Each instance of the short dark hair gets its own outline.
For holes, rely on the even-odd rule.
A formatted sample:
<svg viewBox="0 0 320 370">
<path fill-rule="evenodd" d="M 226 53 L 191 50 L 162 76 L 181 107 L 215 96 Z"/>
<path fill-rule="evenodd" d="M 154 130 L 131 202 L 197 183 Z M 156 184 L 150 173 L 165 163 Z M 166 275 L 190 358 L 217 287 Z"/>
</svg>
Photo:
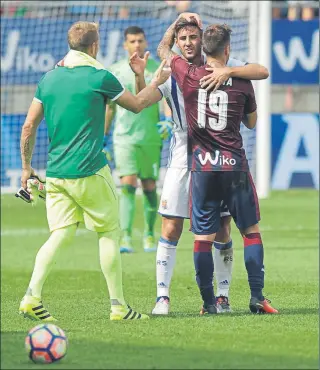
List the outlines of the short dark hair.
<svg viewBox="0 0 320 370">
<path fill-rule="evenodd" d="M 226 45 L 230 44 L 230 36 L 232 32 L 231 28 L 225 24 L 213 24 L 215 25 L 208 26 L 205 31 L 203 35 L 203 43 L 202 41 L 203 50 L 206 55 L 214 57 L 222 54 Z"/>
<path fill-rule="evenodd" d="M 200 36 L 202 36 L 202 30 L 199 26 L 196 20 L 196 19 L 188 21 L 188 20 L 182 17 L 180 17 L 175 26 L 175 37 L 177 37 L 179 32 L 183 29 L 186 28 L 190 27 L 194 27 L 198 29 L 200 33 Z"/>
<path fill-rule="evenodd" d="M 124 32 L 124 36 L 126 40 L 128 34 L 132 35 L 143 34 L 145 37 L 145 33 L 143 29 L 137 26 L 131 26 L 127 28 L 126 28 Z"/>
</svg>

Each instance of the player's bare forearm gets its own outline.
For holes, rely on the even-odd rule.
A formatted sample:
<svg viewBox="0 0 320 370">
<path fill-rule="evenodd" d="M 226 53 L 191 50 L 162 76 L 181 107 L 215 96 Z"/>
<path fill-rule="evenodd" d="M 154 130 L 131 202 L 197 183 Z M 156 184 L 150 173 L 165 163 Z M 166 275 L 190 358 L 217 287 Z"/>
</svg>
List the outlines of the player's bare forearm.
<svg viewBox="0 0 320 370">
<path fill-rule="evenodd" d="M 36 136 L 36 132 L 39 125 L 43 117 L 43 109 L 42 104 L 35 100 L 31 104 L 26 119 L 22 128 L 20 144 L 22 167 L 24 169 L 31 169 L 31 164 L 33 149 L 35 144 Z"/>
<path fill-rule="evenodd" d="M 248 64 L 244 66 L 234 67 L 230 67 L 230 76 L 233 77 L 241 78 L 251 80 L 260 80 L 267 79 L 269 76 L 269 72 L 267 68 L 259 64 L 251 63 L 253 64 Z"/>
<path fill-rule="evenodd" d="M 177 22 L 177 19 L 174 23 L 173 22 L 169 28 L 168 28 L 159 44 L 157 50 L 158 55 L 161 60 L 167 60 L 169 64 L 171 62 L 171 58 L 173 58 L 176 53 L 175 53 L 171 50 L 174 44 L 175 34 L 175 26 Z"/>
<path fill-rule="evenodd" d="M 136 94 L 137 94 L 146 87 L 146 83 L 144 78 L 144 74 L 139 74 L 141 75 L 135 75 L 135 80 Z"/>
<path fill-rule="evenodd" d="M 135 80 L 136 94 L 138 94 L 146 85 L 144 77 L 144 74 L 147 63 L 150 53 L 148 50 L 144 55 L 142 59 L 137 52 L 133 53 L 129 60 L 129 64 L 131 68 L 135 75 Z"/>
<path fill-rule="evenodd" d="M 147 107 L 155 103 L 154 98 L 155 100 L 155 93 L 158 91 L 160 95 L 161 95 L 158 89 L 159 84 L 155 83 L 156 82 L 152 82 L 147 86 L 135 96 L 130 91 L 126 90 L 117 100 L 117 104 L 126 109 L 134 113 L 138 113 Z"/>
<path fill-rule="evenodd" d="M 111 124 L 114 118 L 116 111 L 116 105 L 114 102 L 110 102 L 107 106 L 106 108 L 105 123 L 104 134 L 107 136 L 110 130 Z"/>
<path fill-rule="evenodd" d="M 32 127 L 27 123 L 25 123 L 22 129 L 21 139 L 20 144 L 21 153 L 22 167 L 24 169 L 30 169 L 31 167 L 31 163 L 32 155 L 35 143 L 36 135 L 36 131 L 32 129 Z"/>
<path fill-rule="evenodd" d="M 162 97 L 162 95 L 158 88 L 157 90 L 155 90 L 150 93 L 149 100 L 147 107 L 151 106 L 161 101 Z M 137 76 L 138 75 L 135 76 L 136 80 L 136 92 L 137 96 L 146 86 L 146 83 L 143 75 Z"/>
<path fill-rule="evenodd" d="M 158 90 L 160 89 L 157 89 L 155 90 L 151 93 L 149 97 L 149 101 L 147 107 L 149 107 L 155 104 L 160 102 L 162 98 L 162 95 L 160 91 Z"/>
<path fill-rule="evenodd" d="M 158 85 L 154 82 L 152 81 L 149 85 L 144 88 L 137 96 L 139 103 L 140 111 L 149 106 L 155 103 L 153 98 L 155 94 L 158 90 Z"/>
</svg>

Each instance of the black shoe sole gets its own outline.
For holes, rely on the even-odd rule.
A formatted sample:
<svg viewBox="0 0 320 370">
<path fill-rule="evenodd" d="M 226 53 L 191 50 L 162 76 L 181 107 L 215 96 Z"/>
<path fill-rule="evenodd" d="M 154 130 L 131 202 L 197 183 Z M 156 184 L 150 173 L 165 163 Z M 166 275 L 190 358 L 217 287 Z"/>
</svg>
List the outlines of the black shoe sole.
<svg viewBox="0 0 320 370">
<path fill-rule="evenodd" d="M 263 310 L 263 306 L 257 303 L 258 304 L 251 304 L 250 303 L 249 308 L 252 313 L 259 314 L 265 314 L 265 311 Z"/>
</svg>

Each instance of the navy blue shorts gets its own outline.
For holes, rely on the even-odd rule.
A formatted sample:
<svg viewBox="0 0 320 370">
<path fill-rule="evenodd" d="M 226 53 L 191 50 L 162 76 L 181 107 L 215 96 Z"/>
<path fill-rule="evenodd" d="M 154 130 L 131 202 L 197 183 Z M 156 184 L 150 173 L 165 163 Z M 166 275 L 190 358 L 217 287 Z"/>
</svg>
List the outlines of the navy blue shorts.
<svg viewBox="0 0 320 370">
<path fill-rule="evenodd" d="M 258 199 L 255 187 L 250 172 L 231 171 L 217 172 L 191 172 L 191 188 L 190 192 L 191 202 L 191 210 L 190 214 L 191 222 L 191 230 L 194 234 L 201 235 L 208 235 L 219 231 L 220 225 L 220 220 L 221 202 L 223 201 L 232 216 L 237 227 L 241 230 L 258 223 L 260 219 L 260 213 Z"/>
</svg>

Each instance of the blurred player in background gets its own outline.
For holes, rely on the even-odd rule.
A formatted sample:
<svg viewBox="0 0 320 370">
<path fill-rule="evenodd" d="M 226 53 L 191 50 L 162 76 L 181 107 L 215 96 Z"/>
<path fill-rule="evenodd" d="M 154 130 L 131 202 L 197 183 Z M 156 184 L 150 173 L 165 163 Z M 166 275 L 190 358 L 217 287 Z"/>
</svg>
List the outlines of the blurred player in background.
<svg viewBox="0 0 320 370">
<path fill-rule="evenodd" d="M 159 70 L 148 87 L 135 96 L 122 85 L 116 77 L 95 60 L 100 45 L 98 27 L 95 23 L 79 22 L 71 26 L 68 33 L 69 52 L 56 68 L 43 76 L 38 85 L 35 97 L 29 109 L 27 117 L 22 129 L 21 139 L 22 173 L 21 181 L 23 189 L 27 189 L 27 181 L 34 173 L 31 165 L 32 153 L 35 142 L 37 128 L 45 116 L 50 141 L 46 177 L 47 194 L 46 201 L 48 223 L 51 234 L 48 240 L 37 253 L 34 269 L 29 286 L 19 308 L 20 313 L 29 318 L 42 321 L 56 321 L 41 303 L 42 288 L 59 251 L 73 241 L 79 223 L 84 222 L 87 229 L 97 232 L 100 255 L 100 264 L 108 286 L 111 305 L 110 320 L 135 319 L 147 319 L 148 316 L 133 311 L 125 302 L 123 294 L 121 260 L 118 243 L 120 235 L 117 192 L 107 162 L 106 156 L 102 151 L 106 103 L 109 99 L 125 109 L 138 113 L 149 104 L 149 95 L 162 83 L 167 79 L 170 73 Z"/>
<path fill-rule="evenodd" d="M 145 225 L 143 249 L 147 252 L 156 250 L 154 234 L 154 226 L 157 215 L 157 200 L 156 181 L 159 175 L 162 141 L 157 125 L 160 120 L 159 104 L 154 104 L 140 113 L 134 114 L 110 102 L 106 111 L 105 134 L 109 133 L 111 124 L 115 115 L 115 123 L 113 135 L 115 162 L 121 182 L 120 209 L 120 225 L 123 232 L 120 244 L 122 253 L 128 253 L 133 252 L 132 237 L 132 231 L 135 209 L 135 195 L 138 184 L 138 177 L 141 181 L 143 192 L 143 201 Z M 126 29 L 124 33 L 124 48 L 130 57 L 135 53 L 143 57 L 147 44 L 144 31 L 140 27 L 132 26 Z M 129 64 L 129 60 L 125 58 L 111 66 L 110 69 L 130 92 L 136 92 L 136 78 Z M 146 59 L 145 78 L 148 84 L 159 64 L 154 59 L 148 59 L 148 53 Z"/>
<path fill-rule="evenodd" d="M 188 130 L 191 177 L 190 199 L 191 203 L 191 231 L 195 234 L 194 249 L 194 261 L 197 282 L 203 301 L 203 306 L 200 313 L 217 314 L 216 301 L 212 284 L 214 268 L 212 253 L 212 245 L 220 225 L 221 202 L 224 201 L 243 237 L 244 245 L 244 257 L 251 294 L 249 306 L 252 313 L 278 313 L 263 295 L 264 279 L 263 246 L 258 223 L 260 219 L 260 215 L 258 199 L 247 161 L 240 132 L 240 126 L 242 118 L 249 129 L 255 128 L 257 117 L 255 95 L 251 81 L 231 77 L 216 91 L 208 91 L 198 87 L 200 80 L 209 73 L 206 67 L 224 68 L 229 58 L 231 29 L 226 25 L 214 25 L 207 28 L 203 36 L 203 50 L 208 58 L 205 66 L 190 65 L 185 59 L 168 51 L 168 47 L 164 53 L 172 69 L 172 74 L 183 93 Z"/>
<path fill-rule="evenodd" d="M 168 166 L 164 182 L 159 208 L 159 212 L 162 216 L 162 227 L 161 236 L 158 246 L 156 262 L 157 280 L 157 302 L 152 314 L 168 314 L 170 306 L 169 290 L 176 259 L 176 248 L 183 229 L 184 218 L 189 218 L 189 189 L 190 175 L 187 162 L 187 126 L 183 96 L 174 78 L 171 76 L 153 95 L 152 103 L 158 102 L 165 96 L 171 108 L 174 124 L 173 135 L 171 142 Z M 221 228 L 217 234 L 214 245 L 215 275 L 217 282 L 217 304 L 220 312 L 230 312 L 229 299 L 229 292 L 232 274 L 233 256 L 232 240 L 230 236 L 231 229 L 230 225 L 231 215 L 223 204 L 221 210 Z M 176 44 L 184 58 L 190 63 L 197 65 L 203 65 L 203 60 L 201 53 L 201 40 L 202 32 L 198 25 L 197 21 L 189 21 L 183 18 L 198 15 L 191 13 L 183 13 L 168 30 L 163 41 L 170 50 L 176 38 Z M 263 79 L 268 77 L 267 69 L 257 64 L 248 64 L 230 57 L 227 66 L 223 68 L 217 68 L 203 80 L 203 87 L 217 87 L 232 75 L 247 79 Z M 140 86 L 141 90 L 145 85 L 141 71 L 144 62 L 143 58 L 135 58 L 133 67 L 140 71 L 141 82 Z M 166 55 L 160 54 L 161 59 Z"/>
</svg>

